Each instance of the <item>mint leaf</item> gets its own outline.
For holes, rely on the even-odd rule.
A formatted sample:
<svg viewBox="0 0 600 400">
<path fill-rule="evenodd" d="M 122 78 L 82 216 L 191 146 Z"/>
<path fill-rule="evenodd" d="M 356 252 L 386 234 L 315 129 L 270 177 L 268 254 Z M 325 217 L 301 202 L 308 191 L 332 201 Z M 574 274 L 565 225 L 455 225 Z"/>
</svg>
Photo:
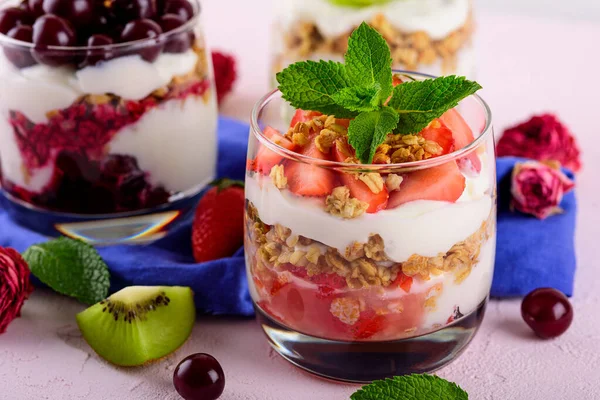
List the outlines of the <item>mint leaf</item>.
<svg viewBox="0 0 600 400">
<path fill-rule="evenodd" d="M 350 85 L 348 77 L 343 64 L 330 61 L 305 61 L 292 64 L 276 75 L 282 97 L 290 103 L 294 108 L 321 112 L 327 115 L 334 115 L 339 118 L 352 118 L 358 113 L 348 110 L 337 104 L 332 96 Z"/>
<path fill-rule="evenodd" d="M 379 108 L 379 100 L 380 88 L 375 86 L 370 88 L 362 87 L 348 87 L 343 89 L 337 93 L 335 93 L 332 97 L 338 105 L 343 106 L 345 109 L 358 112 L 373 111 Z"/>
<path fill-rule="evenodd" d="M 28 264 L 32 274 L 55 291 L 62 294 L 73 297 L 86 304 L 91 305 L 96 303 L 107 297 L 109 286 L 109 274 L 107 266 L 94 247 L 81 241 L 63 237 L 43 243 L 31 246 L 24 252 L 23 257 Z"/>
<path fill-rule="evenodd" d="M 373 382 L 356 392 L 351 396 L 351 400 L 458 400 L 468 400 L 468 394 L 457 385 L 436 376 L 426 375 L 418 375 L 402 376 Z"/>
<path fill-rule="evenodd" d="M 359 8 L 388 3 L 393 0 L 329 0 L 329 2 L 335 5 L 351 7 Z"/>
<path fill-rule="evenodd" d="M 429 79 L 422 81 L 405 82 L 395 87 L 393 91 L 393 95 L 388 105 L 397 111 L 401 115 L 395 133 L 406 134 L 418 133 L 434 119 L 439 117 L 448 110 L 457 106 L 459 101 L 473 94 L 482 87 L 476 82 L 470 81 L 463 77 L 449 76 L 433 79 Z"/>
<path fill-rule="evenodd" d="M 383 37 L 374 29 L 364 22 L 351 34 L 348 43 L 348 50 L 345 55 L 346 71 L 349 79 L 353 86 L 372 87 L 379 85 L 380 88 L 379 99 L 382 103 L 389 97 L 393 90 L 392 79 L 392 60 L 389 46 Z"/>
<path fill-rule="evenodd" d="M 356 151 L 356 155 L 362 163 L 371 163 L 376 151 L 380 144 L 384 142 L 386 136 L 396 128 L 398 121 L 398 114 L 392 109 L 388 107 L 384 107 L 376 111 L 361 113 L 354 119 L 350 123 L 348 131 L 348 139 L 350 144 Z"/>
</svg>

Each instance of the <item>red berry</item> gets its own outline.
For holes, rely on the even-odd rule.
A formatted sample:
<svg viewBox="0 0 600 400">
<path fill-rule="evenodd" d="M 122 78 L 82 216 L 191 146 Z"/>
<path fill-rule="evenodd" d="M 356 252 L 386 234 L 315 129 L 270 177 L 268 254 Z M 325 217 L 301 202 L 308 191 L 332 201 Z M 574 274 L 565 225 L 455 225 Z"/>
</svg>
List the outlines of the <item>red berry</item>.
<svg viewBox="0 0 600 400">
<path fill-rule="evenodd" d="M 192 45 L 194 38 L 194 33 L 186 31 L 174 35 L 170 34 L 165 46 L 164 51 L 167 53 L 182 53 L 188 50 Z M 158 22 L 164 33 L 174 30 L 185 24 L 185 20 L 178 15 L 172 14 L 165 14 L 158 19 Z"/>
<path fill-rule="evenodd" d="M 18 68 L 24 68 L 35 64 L 35 61 L 28 49 L 5 47 L 4 52 L 9 61 Z M 31 26 L 25 25 L 20 25 L 11 29 L 7 34 L 7 36 L 18 40 L 30 43 L 32 42 L 32 38 L 33 30 Z"/>
<path fill-rule="evenodd" d="M 68 21 L 64 19 L 51 14 L 47 14 L 37 19 L 33 26 L 33 41 L 35 48 L 33 55 L 38 62 L 52 66 L 57 66 L 70 63 L 73 56 L 60 51 L 52 50 L 47 50 L 47 46 L 74 46 L 76 43 L 76 37 L 74 29 Z"/>
<path fill-rule="evenodd" d="M 230 93 L 237 76 L 235 59 L 230 55 L 219 52 L 213 51 L 212 57 L 215 76 L 215 80 L 218 102 L 220 103 L 226 95 Z"/>
<path fill-rule="evenodd" d="M 544 338 L 551 338 L 559 336 L 565 332 L 571 324 L 573 319 L 573 309 L 567 297 L 561 292 L 552 288 L 539 288 L 529 293 L 524 299 L 521 306 L 521 313 L 524 320 L 539 337 Z"/>
<path fill-rule="evenodd" d="M 162 31 L 161 27 L 155 22 L 149 19 L 140 19 L 129 22 L 125 26 L 121 34 L 121 42 L 128 42 L 146 39 L 156 39 L 156 44 L 154 45 L 146 46 L 143 50 L 139 50 L 140 55 L 148 62 L 152 62 L 157 59 L 164 45 L 157 40 Z"/>
<path fill-rule="evenodd" d="M 323 197 L 328 195 L 333 191 L 335 183 L 335 175 L 333 171 L 318 166 L 297 161 L 291 161 L 285 168 L 285 175 L 288 180 L 288 186 L 290 191 L 299 196 L 306 196 Z M 302 150 L 302 154 L 317 159 L 326 160 L 326 155 L 319 151 L 313 141 L 306 145 Z"/>
<path fill-rule="evenodd" d="M 187 357 L 178 364 L 174 372 L 173 379 L 174 386 L 181 397 L 186 400 L 217 400 L 223 391 L 225 384 L 225 378 L 223 370 L 221 366 L 217 360 L 209 354 L 201 353 L 197 353 Z"/>
<path fill-rule="evenodd" d="M 0 33 L 5 34 L 16 26 L 25 24 L 29 24 L 33 22 L 31 16 L 28 12 L 17 7 L 11 7 L 1 10 L 0 11 Z"/>
<path fill-rule="evenodd" d="M 101 34 L 94 34 L 88 38 L 87 43 L 88 48 L 95 47 L 92 49 L 88 49 L 86 53 L 86 57 L 79 67 L 82 68 L 86 66 L 95 65 L 100 62 L 109 60 L 112 56 L 112 52 L 109 48 L 94 48 L 99 46 L 109 46 L 113 44 L 113 40 L 109 36 Z"/>
<path fill-rule="evenodd" d="M 186 21 L 192 18 L 194 14 L 194 10 L 191 4 L 188 0 L 167 0 L 164 7 L 164 14 L 175 14 L 180 16 Z"/>
<path fill-rule="evenodd" d="M 243 186 L 241 182 L 224 179 L 215 183 L 216 187 L 211 188 L 200 201 L 197 207 L 192 229 L 192 246 L 194 257 L 197 262 L 204 262 L 230 256 L 243 245 L 243 226 L 245 199 Z"/>
<path fill-rule="evenodd" d="M 92 0 L 43 0 L 42 6 L 45 13 L 48 14 L 53 14 L 65 18 L 74 26 L 78 28 L 87 26 L 93 21 L 95 12 L 94 1 Z"/>
</svg>

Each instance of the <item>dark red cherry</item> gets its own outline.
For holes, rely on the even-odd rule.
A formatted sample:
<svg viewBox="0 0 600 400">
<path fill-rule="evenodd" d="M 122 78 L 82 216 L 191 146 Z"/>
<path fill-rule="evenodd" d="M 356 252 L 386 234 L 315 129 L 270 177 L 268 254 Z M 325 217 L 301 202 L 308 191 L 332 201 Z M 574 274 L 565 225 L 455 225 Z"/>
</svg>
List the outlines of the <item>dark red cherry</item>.
<svg viewBox="0 0 600 400">
<path fill-rule="evenodd" d="M 156 0 L 114 0 L 112 8 L 117 16 L 124 22 L 129 22 L 138 19 L 153 19 L 157 12 Z"/>
<path fill-rule="evenodd" d="M 72 55 L 65 51 L 49 50 L 47 46 L 74 46 L 76 43 L 76 38 L 74 30 L 68 21 L 55 15 L 48 14 L 38 18 L 33 26 L 33 42 L 35 46 L 33 52 L 33 56 L 38 62 L 52 66 L 57 66 L 70 63 L 72 59 Z"/>
<path fill-rule="evenodd" d="M 105 46 L 109 46 L 114 43 L 112 38 L 106 35 L 100 34 L 94 34 L 88 38 L 86 45 L 87 45 L 88 49 L 86 52 L 86 56 L 83 62 L 79 64 L 80 69 L 87 66 L 95 65 L 100 62 L 108 60 L 112 58 L 112 50 L 109 48 L 90 48 L 92 47 Z"/>
<path fill-rule="evenodd" d="M 167 53 L 181 53 L 187 51 L 192 45 L 194 38 L 194 33 L 186 31 L 172 35 L 174 34 L 169 34 L 165 44 L 164 51 Z M 187 22 L 181 17 L 174 14 L 166 14 L 161 16 L 158 22 L 165 33 L 178 28 Z"/>
<path fill-rule="evenodd" d="M 143 44 L 141 48 L 137 52 L 147 61 L 152 62 L 157 58 L 162 50 L 163 44 L 158 41 L 158 36 L 163 33 L 160 25 L 153 21 L 148 19 L 140 19 L 127 23 L 124 28 L 121 34 L 121 42 L 128 42 L 145 39 L 153 39 Z"/>
<path fill-rule="evenodd" d="M 223 391 L 225 384 L 225 377 L 222 368 L 217 360 L 210 355 L 202 353 L 198 353 L 189 356 L 179 363 L 174 372 L 173 379 L 174 386 L 181 397 L 186 400 L 217 400 Z"/>
<path fill-rule="evenodd" d="M 556 337 L 564 333 L 568 329 L 572 322 L 573 318 L 573 309 L 567 297 L 561 292 L 552 288 L 539 288 L 529 293 L 524 299 L 521 306 L 521 313 L 524 320 L 539 337 L 546 339 Z"/>
<path fill-rule="evenodd" d="M 18 68 L 24 68 L 35 64 L 36 63 L 31 54 L 28 48 L 20 48 L 5 46 L 4 51 L 5 55 L 10 62 Z M 33 28 L 27 25 L 19 25 L 10 30 L 6 35 L 14 39 L 30 43 L 32 42 Z"/>
<path fill-rule="evenodd" d="M 32 14 L 34 18 L 37 18 L 44 14 L 43 5 L 43 1 L 45 0 L 27 0 L 28 8 L 29 10 Z"/>
<path fill-rule="evenodd" d="M 64 18 L 70 22 L 76 28 L 88 26 L 93 20 L 95 12 L 94 0 L 43 0 L 43 11 L 48 14 L 53 14 Z"/>
<path fill-rule="evenodd" d="M 189 1 L 185 0 L 167 0 L 163 10 L 164 14 L 175 14 L 180 16 L 186 21 L 192 18 L 194 14 L 193 7 Z"/>
<path fill-rule="evenodd" d="M 33 19 L 31 15 L 26 11 L 17 7 L 12 7 L 0 10 L 0 33 L 5 34 L 13 28 L 19 25 L 27 25 L 32 23 Z"/>
</svg>

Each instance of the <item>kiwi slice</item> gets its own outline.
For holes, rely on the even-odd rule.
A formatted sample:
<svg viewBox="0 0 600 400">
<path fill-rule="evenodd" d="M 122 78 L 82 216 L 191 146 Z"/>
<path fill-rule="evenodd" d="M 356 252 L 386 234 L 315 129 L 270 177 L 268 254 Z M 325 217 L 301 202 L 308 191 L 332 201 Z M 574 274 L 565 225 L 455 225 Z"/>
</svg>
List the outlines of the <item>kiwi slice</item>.
<svg viewBox="0 0 600 400">
<path fill-rule="evenodd" d="M 97 354 L 109 362 L 122 366 L 136 366 L 164 357 L 179 348 L 187 339 L 191 333 L 195 319 L 195 309 L 192 290 L 187 287 L 134 286 L 125 288 L 78 314 L 76 319 L 84 338 Z"/>
</svg>

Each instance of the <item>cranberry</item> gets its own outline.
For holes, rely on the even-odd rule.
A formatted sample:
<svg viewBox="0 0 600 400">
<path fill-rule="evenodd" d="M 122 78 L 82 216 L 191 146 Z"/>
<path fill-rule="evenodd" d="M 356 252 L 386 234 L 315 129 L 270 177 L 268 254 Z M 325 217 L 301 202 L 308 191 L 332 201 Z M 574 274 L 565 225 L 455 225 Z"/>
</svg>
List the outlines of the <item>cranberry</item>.
<svg viewBox="0 0 600 400">
<path fill-rule="evenodd" d="M 83 62 L 79 64 L 80 69 L 81 68 L 92 65 L 95 65 L 100 62 L 109 60 L 112 56 L 112 51 L 108 48 L 96 48 L 92 49 L 87 49 L 86 56 Z M 112 38 L 106 35 L 100 34 L 94 34 L 88 38 L 86 45 L 90 47 L 109 46 L 113 44 Z"/>
<path fill-rule="evenodd" d="M 5 55 L 10 62 L 18 68 L 24 68 L 35 64 L 36 63 L 28 49 L 20 48 L 13 48 L 5 45 L 4 50 Z M 26 25 L 20 25 L 11 29 L 7 34 L 7 36 L 20 41 L 31 43 L 32 41 L 33 27 Z"/>
<path fill-rule="evenodd" d="M 74 26 L 78 28 L 88 26 L 93 21 L 95 12 L 94 1 L 92 0 L 43 0 L 43 9 L 46 14 L 53 14 L 65 18 Z"/>
<path fill-rule="evenodd" d="M 164 14 L 174 14 L 178 15 L 187 21 L 193 17 L 194 13 L 193 7 L 189 1 L 185 0 L 167 0 L 163 9 Z"/>
<path fill-rule="evenodd" d="M 137 52 L 148 62 L 153 62 L 159 55 L 162 50 L 163 44 L 158 41 L 158 36 L 163 33 L 160 25 L 153 21 L 148 19 L 139 19 L 126 24 L 121 34 L 121 42 L 127 42 L 145 39 L 155 39 L 155 45 L 149 46 Z"/>
<path fill-rule="evenodd" d="M 157 12 L 156 0 L 114 0 L 113 7 L 112 7 L 119 18 L 124 22 L 129 22 L 138 19 L 153 18 Z"/>
<path fill-rule="evenodd" d="M 556 337 L 562 334 L 568 329 L 572 322 L 573 318 L 573 309 L 567 297 L 561 292 L 552 288 L 539 288 L 529 293 L 524 299 L 521 306 L 521 312 L 522 316 L 525 321 L 540 338 L 551 338 Z"/>
<path fill-rule="evenodd" d="M 217 400 L 224 390 L 225 382 L 225 377 L 222 368 L 216 359 L 210 355 L 202 353 L 198 353 L 189 356 L 179 363 L 174 372 L 173 381 L 177 392 L 186 400 Z"/>
<path fill-rule="evenodd" d="M 12 7 L 0 10 L 0 33 L 5 34 L 13 28 L 19 25 L 26 24 L 30 24 L 33 19 L 31 15 L 26 11 L 17 7 Z"/>
<path fill-rule="evenodd" d="M 192 32 L 183 32 L 170 36 L 165 45 L 165 52 L 170 53 L 181 53 L 187 51 L 191 46 L 194 39 L 194 36 Z M 178 28 L 187 22 L 183 18 L 178 15 L 172 14 L 166 14 L 161 16 L 158 22 L 164 32 L 168 32 Z"/>
<path fill-rule="evenodd" d="M 51 50 L 46 49 L 49 46 L 74 46 L 76 43 L 76 38 L 74 30 L 68 21 L 55 15 L 48 14 L 38 18 L 33 26 L 33 41 L 35 48 L 33 52 L 33 56 L 38 62 L 52 66 L 57 66 L 67 64 L 71 61 L 71 56 L 63 51 Z"/>
</svg>

